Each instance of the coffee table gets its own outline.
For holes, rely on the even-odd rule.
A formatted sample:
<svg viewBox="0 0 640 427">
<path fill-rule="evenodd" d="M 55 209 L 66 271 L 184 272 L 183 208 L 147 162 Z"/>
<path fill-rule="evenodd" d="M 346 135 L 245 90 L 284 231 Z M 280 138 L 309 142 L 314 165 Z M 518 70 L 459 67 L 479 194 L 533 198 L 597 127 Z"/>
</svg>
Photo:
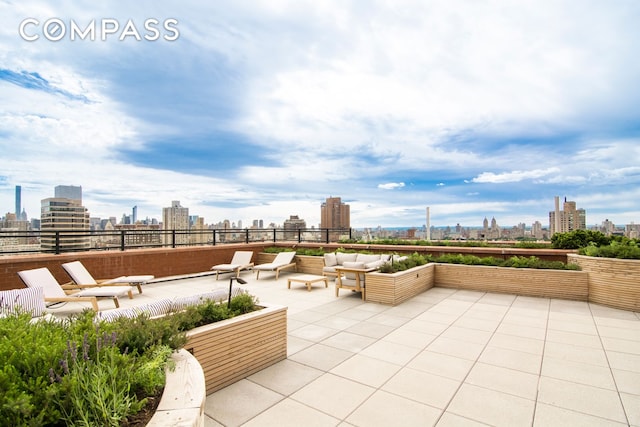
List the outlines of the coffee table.
<svg viewBox="0 0 640 427">
<path fill-rule="evenodd" d="M 298 283 L 302 283 L 306 285 L 308 291 L 311 291 L 311 286 L 313 283 L 320 282 L 324 281 L 325 287 L 326 289 L 328 286 L 328 280 L 326 276 L 315 275 L 309 274 L 305 274 L 301 275 L 298 275 L 290 277 L 287 282 L 289 290 L 292 282 Z"/>
</svg>

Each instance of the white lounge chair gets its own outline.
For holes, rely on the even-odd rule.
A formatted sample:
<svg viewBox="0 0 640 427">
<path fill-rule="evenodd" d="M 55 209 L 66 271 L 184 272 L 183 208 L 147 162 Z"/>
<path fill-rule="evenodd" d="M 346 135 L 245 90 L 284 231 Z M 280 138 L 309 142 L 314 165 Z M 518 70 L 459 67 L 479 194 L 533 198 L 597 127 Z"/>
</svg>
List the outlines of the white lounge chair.
<svg viewBox="0 0 640 427">
<path fill-rule="evenodd" d="M 62 264 L 63 269 L 67 272 L 73 281 L 78 285 L 108 286 L 119 285 L 135 285 L 137 288 L 139 293 L 142 293 L 141 285 L 153 279 L 153 275 L 122 276 L 112 279 L 102 279 L 96 280 L 93 277 L 80 261 L 74 261 L 72 262 Z"/>
<path fill-rule="evenodd" d="M 24 283 L 30 288 L 41 287 L 43 290 L 45 302 L 57 303 L 61 302 L 90 301 L 95 311 L 99 311 L 97 300 L 99 298 L 112 298 L 117 309 L 119 306 L 118 296 L 128 295 L 132 299 L 132 286 L 106 286 L 102 287 L 93 285 L 86 286 L 76 285 L 69 285 L 61 286 L 47 268 L 37 268 L 39 269 L 26 270 L 18 272 L 18 274 Z"/>
<path fill-rule="evenodd" d="M 253 251 L 236 251 L 230 263 L 228 264 L 221 264 L 211 267 L 211 271 L 212 270 L 216 271 L 216 281 L 220 273 L 235 272 L 235 276 L 239 276 L 241 270 L 245 270 L 250 268 L 254 266 L 254 263 L 250 262 L 253 255 Z"/>
<path fill-rule="evenodd" d="M 281 270 L 293 267 L 295 268 L 296 264 L 293 260 L 296 254 L 296 251 L 290 251 L 286 252 L 282 252 L 278 253 L 275 259 L 270 263 L 260 264 L 255 266 L 254 269 L 256 272 L 256 281 L 259 277 L 260 271 L 275 271 L 276 275 L 275 278 L 278 279 L 279 273 Z"/>
</svg>

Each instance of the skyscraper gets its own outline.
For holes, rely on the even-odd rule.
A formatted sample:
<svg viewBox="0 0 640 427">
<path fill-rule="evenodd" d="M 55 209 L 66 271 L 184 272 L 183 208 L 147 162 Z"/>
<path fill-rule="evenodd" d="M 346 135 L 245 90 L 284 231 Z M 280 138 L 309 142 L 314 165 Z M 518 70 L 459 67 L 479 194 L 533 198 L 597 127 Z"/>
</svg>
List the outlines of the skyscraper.
<svg viewBox="0 0 640 427">
<path fill-rule="evenodd" d="M 78 250 L 83 250 L 90 249 L 91 246 L 89 233 L 90 227 L 90 216 L 88 210 L 84 207 L 79 199 L 71 199 L 62 197 L 46 198 L 41 201 L 41 247 L 43 251 L 53 251 L 58 244 L 61 251 Z M 61 232 L 59 235 L 55 232 Z"/>
<path fill-rule="evenodd" d="M 557 195 L 554 199 L 555 205 L 554 211 L 549 211 L 549 225 L 551 237 L 557 232 L 568 232 L 580 229 L 586 229 L 586 211 L 583 209 L 577 209 L 575 201 L 567 201 L 566 196 L 564 199 L 563 210 L 559 210 L 559 198 Z"/>
<path fill-rule="evenodd" d="M 82 202 L 82 187 L 80 186 L 64 185 L 60 185 L 55 187 L 54 198 L 65 198 Z"/>
<path fill-rule="evenodd" d="M 171 207 L 163 208 L 163 230 L 169 230 L 184 231 L 189 230 L 189 209 L 181 206 L 179 201 L 172 201 Z M 184 233 L 176 233 L 174 242 L 176 245 L 183 244 L 187 244 L 189 240 L 188 234 Z M 163 235 L 163 244 L 169 245 L 173 242 L 173 238 L 171 234 L 165 233 Z"/>
<path fill-rule="evenodd" d="M 320 228 L 341 229 L 350 229 L 350 206 L 341 202 L 341 197 L 331 197 L 326 199 L 326 202 L 322 203 L 321 208 L 321 221 Z"/>
<path fill-rule="evenodd" d="M 21 202 L 21 187 L 22 186 L 18 185 L 15 188 L 15 214 L 18 219 L 20 219 L 21 211 L 22 213 Z"/>
</svg>

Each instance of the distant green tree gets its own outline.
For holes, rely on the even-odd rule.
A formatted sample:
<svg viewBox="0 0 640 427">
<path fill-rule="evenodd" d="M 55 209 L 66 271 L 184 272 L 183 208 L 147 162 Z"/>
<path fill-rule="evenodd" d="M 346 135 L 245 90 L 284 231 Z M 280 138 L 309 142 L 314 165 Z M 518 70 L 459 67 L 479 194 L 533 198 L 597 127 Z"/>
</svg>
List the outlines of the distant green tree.
<svg viewBox="0 0 640 427">
<path fill-rule="evenodd" d="M 589 245 L 601 246 L 610 244 L 611 239 L 599 231 L 587 230 L 574 230 L 574 231 L 563 233 L 556 233 L 552 236 L 551 241 L 553 248 L 560 249 L 577 249 L 585 247 Z"/>
</svg>

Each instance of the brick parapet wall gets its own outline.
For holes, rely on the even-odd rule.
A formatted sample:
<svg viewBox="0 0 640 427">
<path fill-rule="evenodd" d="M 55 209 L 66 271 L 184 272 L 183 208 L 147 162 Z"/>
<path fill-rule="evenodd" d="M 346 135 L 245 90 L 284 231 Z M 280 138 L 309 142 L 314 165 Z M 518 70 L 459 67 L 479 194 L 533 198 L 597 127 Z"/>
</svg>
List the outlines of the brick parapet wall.
<svg viewBox="0 0 640 427">
<path fill-rule="evenodd" d="M 25 287 L 17 273 L 19 271 L 44 267 L 48 268 L 61 284 L 71 281 L 69 277 L 63 269 L 60 264 L 77 260 L 82 262 L 95 279 L 104 279 L 127 275 L 151 274 L 157 277 L 164 277 L 208 271 L 213 265 L 231 262 L 235 250 L 254 250 L 254 263 L 257 258 L 257 254 L 264 250 L 265 244 L 237 244 L 176 248 L 163 248 L 141 249 L 122 251 L 92 251 L 62 254 L 58 255 L 38 254 L 7 256 L 0 257 L 0 291 Z"/>
</svg>

